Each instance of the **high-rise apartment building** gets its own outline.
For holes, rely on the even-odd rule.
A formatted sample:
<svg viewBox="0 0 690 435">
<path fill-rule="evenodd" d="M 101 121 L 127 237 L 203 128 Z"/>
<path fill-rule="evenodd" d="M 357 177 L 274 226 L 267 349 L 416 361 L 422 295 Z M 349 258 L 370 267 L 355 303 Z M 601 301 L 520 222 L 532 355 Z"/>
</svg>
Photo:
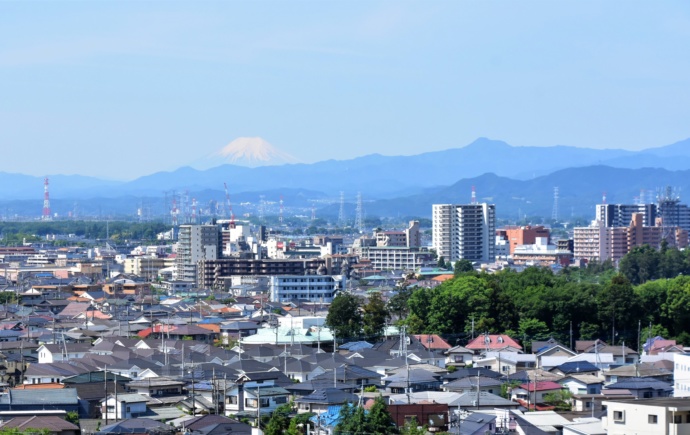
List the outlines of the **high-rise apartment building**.
<svg viewBox="0 0 690 435">
<path fill-rule="evenodd" d="M 627 227 L 631 222 L 633 213 L 641 214 L 644 226 L 654 226 L 657 215 L 657 208 L 656 204 L 596 204 L 596 215 L 595 220 L 599 221 L 606 227 Z"/>
<path fill-rule="evenodd" d="M 439 257 L 443 256 L 446 261 L 454 262 L 460 259 L 465 259 L 477 262 L 495 262 L 495 234 L 496 230 L 495 205 L 482 203 L 480 204 L 433 204 L 432 209 L 432 244 Z"/>
<path fill-rule="evenodd" d="M 221 244 L 219 234 L 219 228 L 214 225 L 181 225 L 179 228 L 178 245 L 176 261 L 176 275 L 175 279 L 187 281 L 196 281 L 197 263 L 201 260 L 211 260 L 219 258 L 221 250 Z"/>
</svg>

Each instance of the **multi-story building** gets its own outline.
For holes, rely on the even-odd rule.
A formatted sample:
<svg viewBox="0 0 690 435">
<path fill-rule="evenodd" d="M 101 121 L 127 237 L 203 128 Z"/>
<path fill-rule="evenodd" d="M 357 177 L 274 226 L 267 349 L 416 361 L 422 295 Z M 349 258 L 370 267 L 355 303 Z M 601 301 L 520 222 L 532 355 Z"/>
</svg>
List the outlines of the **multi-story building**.
<svg viewBox="0 0 690 435">
<path fill-rule="evenodd" d="M 372 268 L 378 270 L 414 270 L 425 265 L 433 260 L 433 254 L 424 248 L 413 248 L 393 246 L 374 246 L 360 248 L 358 251 L 360 258 L 369 260 Z"/>
<path fill-rule="evenodd" d="M 461 259 L 479 262 L 495 262 L 495 205 L 483 204 L 434 204 L 432 210 L 432 221 L 433 229 L 432 244 L 439 257 L 444 257 L 447 261 L 454 262 Z"/>
<path fill-rule="evenodd" d="M 223 288 L 229 276 L 257 276 L 280 275 L 296 275 L 315 274 L 321 266 L 325 266 L 326 260 L 317 258 L 311 259 L 267 259 L 239 258 L 227 258 L 223 259 L 204 259 L 199 261 L 196 279 L 200 288 Z"/>
<path fill-rule="evenodd" d="M 641 214 L 644 226 L 654 226 L 657 215 L 657 206 L 654 204 L 598 204 L 596 207 L 596 220 L 602 223 L 606 227 L 624 227 L 628 226 L 634 213 Z"/>
<path fill-rule="evenodd" d="M 507 241 L 509 247 L 509 251 L 508 255 L 512 255 L 515 251 L 515 248 L 520 245 L 535 245 L 537 238 L 545 238 L 549 239 L 550 235 L 549 229 L 542 226 L 508 226 L 497 230 L 497 236 Z"/>
<path fill-rule="evenodd" d="M 270 277 L 270 298 L 272 302 L 288 302 L 298 300 L 305 300 L 313 302 L 319 302 L 330 303 L 335 296 L 336 292 L 345 288 L 346 280 L 345 276 L 341 275 L 280 275 Z"/>
<path fill-rule="evenodd" d="M 635 247 L 646 245 L 658 248 L 664 239 L 671 247 L 684 248 L 688 246 L 688 232 L 678 227 L 652 226 L 643 226 L 644 214 L 634 212 L 627 227 L 606 227 L 601 221 L 596 221 L 589 227 L 575 227 L 574 232 L 574 257 L 590 260 L 605 261 L 609 259 L 617 262 Z"/>
<path fill-rule="evenodd" d="M 214 225 L 181 225 L 179 228 L 179 233 L 176 263 L 176 280 L 192 281 L 196 280 L 197 270 L 197 263 L 202 260 L 213 260 L 218 258 L 221 251 L 221 246 L 218 227 Z"/>
<path fill-rule="evenodd" d="M 408 228 L 402 231 L 374 231 L 374 238 L 378 247 L 403 247 L 412 248 L 421 246 L 421 237 L 419 221 L 410 221 Z"/>
<path fill-rule="evenodd" d="M 125 274 L 131 274 L 139 276 L 148 281 L 152 281 L 158 276 L 158 272 L 167 266 L 168 259 L 149 256 L 138 256 L 125 259 L 123 265 Z"/>
</svg>

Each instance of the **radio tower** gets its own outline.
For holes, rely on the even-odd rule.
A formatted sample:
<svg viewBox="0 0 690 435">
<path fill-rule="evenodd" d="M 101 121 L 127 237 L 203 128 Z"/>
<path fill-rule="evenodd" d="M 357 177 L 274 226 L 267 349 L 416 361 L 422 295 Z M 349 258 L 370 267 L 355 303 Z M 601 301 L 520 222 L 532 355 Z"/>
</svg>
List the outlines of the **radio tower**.
<svg viewBox="0 0 690 435">
<path fill-rule="evenodd" d="M 171 212 L 172 226 L 174 227 L 178 226 L 179 222 L 178 221 L 178 217 L 179 211 L 177 208 L 177 200 L 173 195 Z"/>
<path fill-rule="evenodd" d="M 191 224 L 195 225 L 197 222 L 197 202 L 196 198 L 192 198 L 191 213 Z"/>
<path fill-rule="evenodd" d="M 363 233 L 363 214 L 362 197 L 361 192 L 358 192 L 357 196 L 356 215 L 355 226 L 357 229 L 359 233 Z"/>
<path fill-rule="evenodd" d="M 558 219 L 558 207 L 559 191 L 559 187 L 554 187 L 553 196 L 554 194 L 553 203 L 552 216 L 552 220 L 557 221 Z"/>
<path fill-rule="evenodd" d="M 477 204 L 476 191 L 474 184 L 471 189 L 471 204 Z"/>
<path fill-rule="evenodd" d="M 341 228 L 345 226 L 345 204 L 344 193 L 342 190 L 340 193 L 340 205 L 338 219 L 338 224 Z"/>
<path fill-rule="evenodd" d="M 284 205 L 283 204 L 283 197 L 281 194 L 279 202 L 280 209 L 279 207 L 279 221 L 281 225 L 283 222 Z"/>
<path fill-rule="evenodd" d="M 46 177 L 44 180 L 44 198 L 43 205 L 42 220 L 50 220 L 51 218 L 50 200 L 49 193 L 49 179 Z"/>
</svg>

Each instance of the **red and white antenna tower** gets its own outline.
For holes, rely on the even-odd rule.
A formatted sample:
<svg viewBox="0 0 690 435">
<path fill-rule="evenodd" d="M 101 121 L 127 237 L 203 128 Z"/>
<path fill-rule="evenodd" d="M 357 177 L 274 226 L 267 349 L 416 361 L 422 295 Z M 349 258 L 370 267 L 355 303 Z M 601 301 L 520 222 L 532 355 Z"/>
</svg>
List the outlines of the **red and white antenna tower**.
<svg viewBox="0 0 690 435">
<path fill-rule="evenodd" d="M 235 223 L 235 219 L 233 211 L 229 193 L 227 185 L 227 183 L 224 183 L 225 194 L 226 200 L 226 204 L 227 214 L 230 219 L 230 224 L 234 229 Z"/>
<path fill-rule="evenodd" d="M 176 198 L 173 197 L 172 202 L 172 207 L 171 211 L 172 223 L 173 226 L 178 226 L 178 217 L 179 211 L 177 208 L 177 202 Z"/>
<path fill-rule="evenodd" d="M 50 200 L 49 193 L 49 179 L 46 177 L 44 180 L 44 198 L 43 205 L 42 220 L 50 220 L 51 218 Z"/>
<path fill-rule="evenodd" d="M 279 204 L 280 204 L 279 215 L 279 221 L 282 225 L 283 221 L 284 206 L 283 204 L 283 197 L 281 194 Z"/>
<path fill-rule="evenodd" d="M 475 187 L 473 184 L 471 191 L 471 204 L 477 204 L 476 191 Z"/>
<path fill-rule="evenodd" d="M 607 193 L 605 190 L 603 193 L 602 200 L 602 204 L 606 204 L 607 202 Z"/>
<path fill-rule="evenodd" d="M 191 222 L 192 224 L 196 224 L 197 222 L 197 202 L 196 198 L 192 198 L 191 218 Z"/>
</svg>

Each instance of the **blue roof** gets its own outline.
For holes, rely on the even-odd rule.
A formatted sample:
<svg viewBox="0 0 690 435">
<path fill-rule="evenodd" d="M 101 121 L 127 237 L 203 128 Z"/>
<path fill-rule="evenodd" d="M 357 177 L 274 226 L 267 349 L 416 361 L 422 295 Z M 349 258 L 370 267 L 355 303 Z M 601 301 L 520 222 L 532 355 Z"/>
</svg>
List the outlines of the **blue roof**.
<svg viewBox="0 0 690 435">
<path fill-rule="evenodd" d="M 343 405 L 329 405 L 327 410 L 328 411 L 320 415 L 316 415 L 310 418 L 310 421 L 314 422 L 318 426 L 328 426 L 332 427 L 338 424 L 340 417 L 340 412 Z"/>
<path fill-rule="evenodd" d="M 375 347 L 371 344 L 365 341 L 357 341 L 355 342 L 349 342 L 339 346 L 339 349 L 352 351 L 356 351 L 364 349 L 369 349 Z"/>
<path fill-rule="evenodd" d="M 600 371 L 600 369 L 593 364 L 587 361 L 579 361 L 575 362 L 567 362 L 560 365 L 556 368 L 565 374 L 576 374 L 581 372 L 585 372 Z"/>
</svg>

